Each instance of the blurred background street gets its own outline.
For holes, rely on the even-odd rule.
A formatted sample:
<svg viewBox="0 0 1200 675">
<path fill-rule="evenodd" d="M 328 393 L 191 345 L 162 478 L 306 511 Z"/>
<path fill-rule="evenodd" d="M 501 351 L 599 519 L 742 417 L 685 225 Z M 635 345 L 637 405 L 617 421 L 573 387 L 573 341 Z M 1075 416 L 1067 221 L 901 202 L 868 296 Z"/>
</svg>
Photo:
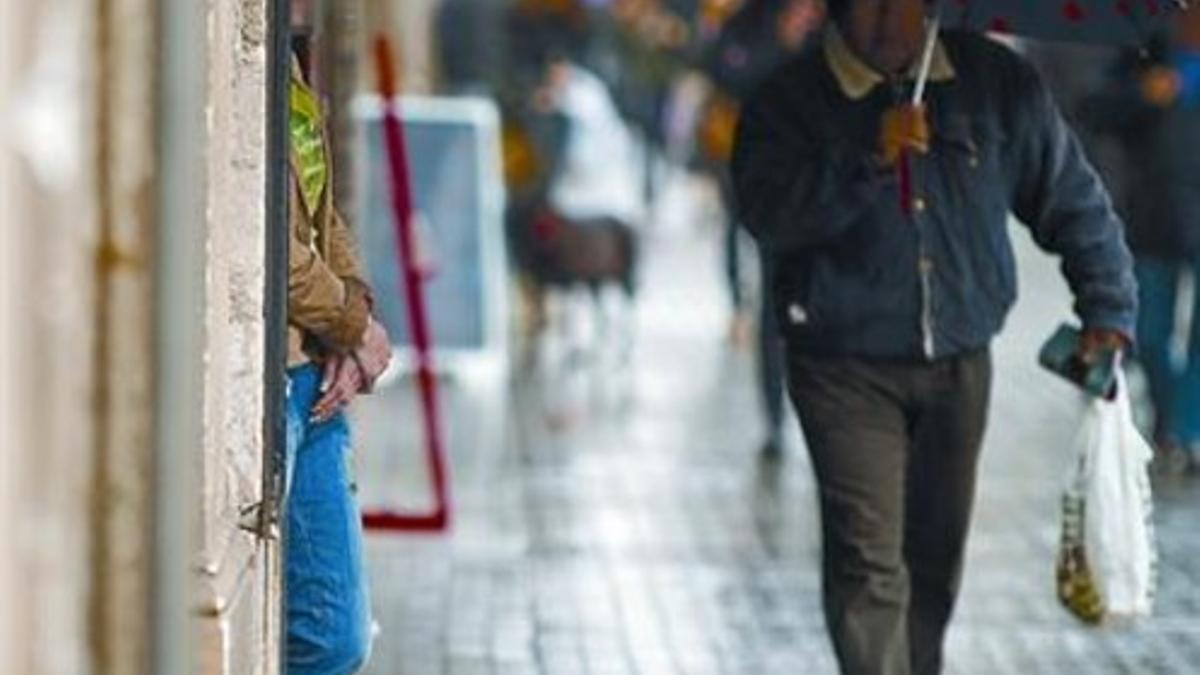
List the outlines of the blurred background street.
<svg viewBox="0 0 1200 675">
<path fill-rule="evenodd" d="M 820 611 L 818 526 L 813 479 L 797 426 L 789 420 L 785 458 L 763 461 L 757 453 L 762 431 L 750 352 L 731 348 L 725 337 L 726 311 L 706 298 L 719 294 L 719 231 L 680 228 L 667 222 L 647 241 L 645 290 L 634 313 L 636 336 L 631 367 L 615 376 L 603 364 L 610 344 L 594 344 L 574 361 L 523 368 L 511 384 L 492 388 L 452 384 L 446 390 L 458 512 L 454 533 L 446 538 L 369 537 L 373 597 L 381 629 L 370 673 L 646 673 L 734 673 L 776 675 L 836 672 Z M 1200 541 L 1193 526 L 1200 514 L 1200 482 L 1179 479 L 1158 481 L 1156 514 L 1161 558 L 1157 615 L 1133 628 L 1085 628 L 1059 606 L 1054 593 L 1054 563 L 1060 531 L 1059 500 L 1073 456 L 1071 446 L 1082 408 L 1082 397 L 1038 367 L 1035 356 L 1049 329 L 1069 316 L 1070 298 L 1055 266 L 1015 223 L 1024 295 L 995 351 L 998 374 L 960 615 L 949 636 L 950 674 L 1189 673 L 1200 656 Z M 406 382 L 357 409 L 363 501 L 421 507 L 424 469 L 417 443 L 400 439 L 416 410 Z M 671 196 L 693 198 L 660 210 L 675 215 L 703 206 L 704 192 L 682 189 Z"/>
<path fill-rule="evenodd" d="M 783 63 L 823 44 L 827 2 L 811 0 L 0 0 L 0 523 L 0 675 L 275 675 L 285 670 L 287 510 L 285 491 L 289 365 L 346 356 L 316 336 L 297 347 L 296 267 L 325 273 L 336 315 L 386 325 L 395 359 L 376 390 L 348 407 L 355 442 L 350 463 L 368 519 L 366 549 L 376 630 L 370 675 L 672 674 L 825 675 L 837 672 L 822 613 L 817 488 L 799 424 L 781 394 L 779 316 L 805 324 L 804 307 L 775 305 L 755 243 L 738 220 L 729 167 L 742 101 Z M 1137 361 L 1129 369 L 1139 425 L 1155 451 L 1153 474 L 1159 581 L 1154 615 L 1128 625 L 1084 626 L 1059 605 L 1054 588 L 1063 496 L 1086 399 L 1037 364 L 1039 348 L 1061 323 L 1076 321 L 1058 261 L 1036 249 L 1023 226 L 1013 221 L 1021 297 L 993 351 L 996 376 L 963 593 L 949 636 L 947 671 L 954 675 L 1189 675 L 1200 672 L 1200 120 L 1200 10 L 1160 16 L 1131 48 L 1070 45 L 988 34 L 1038 65 L 1124 216 L 1142 287 Z M 448 528 L 432 516 L 421 531 L 380 529 L 381 514 L 427 515 L 436 503 L 416 374 L 423 359 L 410 315 L 412 288 L 425 300 L 449 474 Z M 1062 13 L 1019 2 L 1025 20 L 1052 15 L 1058 30 L 1095 5 L 1134 18 L 1163 3 L 1066 2 Z M 341 214 L 346 270 L 358 252 L 364 278 L 328 269 L 329 236 L 296 222 Z M 409 233 L 413 286 L 405 286 L 398 229 Z M 402 130 L 407 152 L 385 141 L 389 120 Z M 395 194 L 412 192 L 413 210 L 398 219 Z M 396 74 L 397 97 L 385 98 L 384 73 Z"/>
</svg>

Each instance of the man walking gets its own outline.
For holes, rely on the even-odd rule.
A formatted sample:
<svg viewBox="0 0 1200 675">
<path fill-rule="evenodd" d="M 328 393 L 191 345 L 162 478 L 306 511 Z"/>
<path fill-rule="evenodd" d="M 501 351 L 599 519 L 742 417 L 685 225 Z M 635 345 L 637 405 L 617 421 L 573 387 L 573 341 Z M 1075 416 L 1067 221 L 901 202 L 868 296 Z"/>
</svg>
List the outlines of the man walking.
<svg viewBox="0 0 1200 675">
<path fill-rule="evenodd" d="M 352 442 L 344 408 L 357 394 L 368 391 L 390 361 L 391 345 L 385 330 L 372 317 L 372 296 L 363 276 L 351 232 L 334 208 L 332 170 L 323 115 L 316 94 L 305 84 L 299 66 L 294 63 L 290 92 L 291 179 L 288 313 L 289 319 L 286 486 L 285 512 L 286 670 L 290 675 L 343 675 L 359 671 L 369 652 L 370 612 L 362 558 L 361 518 L 347 464 Z M 293 2 L 294 16 L 302 14 L 303 2 Z"/>
<path fill-rule="evenodd" d="M 921 0 L 832 0 L 824 43 L 780 71 L 747 100 L 731 162 L 740 215 L 775 269 L 775 300 L 787 343 L 788 383 L 807 441 L 820 490 L 823 530 L 824 609 L 842 672 L 854 675 L 903 675 L 940 673 L 944 636 L 958 593 L 991 383 L 990 341 L 1000 329 L 1016 295 L 1015 259 L 1006 228 L 1010 210 L 1031 229 L 1040 246 L 1060 255 L 1084 327 L 1083 356 L 1128 345 L 1135 323 L 1136 290 L 1131 257 L 1110 200 L 1033 68 L 1006 48 L 977 35 L 948 34 L 935 45 L 925 106 L 908 104 L 925 36 L 925 3 Z M 896 175 L 902 161 L 909 167 L 911 195 L 903 195 Z"/>
</svg>

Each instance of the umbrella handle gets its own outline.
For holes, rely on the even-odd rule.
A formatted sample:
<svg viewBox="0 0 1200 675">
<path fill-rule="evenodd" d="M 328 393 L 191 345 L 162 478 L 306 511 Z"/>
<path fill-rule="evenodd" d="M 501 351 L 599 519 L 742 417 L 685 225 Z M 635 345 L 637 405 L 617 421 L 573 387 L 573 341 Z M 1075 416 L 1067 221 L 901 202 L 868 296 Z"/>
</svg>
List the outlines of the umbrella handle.
<svg viewBox="0 0 1200 675">
<path fill-rule="evenodd" d="M 934 55 L 941 28 L 941 12 L 940 3 L 935 11 L 927 29 L 926 38 L 921 57 L 920 66 L 911 102 L 915 106 L 922 104 L 930 75 Z"/>
<path fill-rule="evenodd" d="M 920 66 L 911 102 L 914 107 L 923 104 L 924 96 L 932 66 L 932 62 L 940 32 L 941 22 L 940 2 L 928 26 L 920 62 Z M 912 168 L 910 156 L 906 151 L 898 158 L 897 165 L 901 210 L 906 215 L 911 215 L 913 210 Z"/>
</svg>

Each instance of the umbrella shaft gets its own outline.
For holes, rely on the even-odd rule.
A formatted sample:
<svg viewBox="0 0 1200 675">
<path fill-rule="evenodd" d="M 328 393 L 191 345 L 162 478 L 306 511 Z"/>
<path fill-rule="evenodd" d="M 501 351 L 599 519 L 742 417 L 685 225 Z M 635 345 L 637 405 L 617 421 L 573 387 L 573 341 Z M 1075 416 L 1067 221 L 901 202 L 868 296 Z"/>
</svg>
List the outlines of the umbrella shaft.
<svg viewBox="0 0 1200 675">
<path fill-rule="evenodd" d="M 911 102 L 914 106 L 919 105 L 923 102 L 925 92 L 932 66 L 932 62 L 940 32 L 941 17 L 940 2 L 927 28 L 926 38 L 922 53 L 918 75 Z"/>
</svg>

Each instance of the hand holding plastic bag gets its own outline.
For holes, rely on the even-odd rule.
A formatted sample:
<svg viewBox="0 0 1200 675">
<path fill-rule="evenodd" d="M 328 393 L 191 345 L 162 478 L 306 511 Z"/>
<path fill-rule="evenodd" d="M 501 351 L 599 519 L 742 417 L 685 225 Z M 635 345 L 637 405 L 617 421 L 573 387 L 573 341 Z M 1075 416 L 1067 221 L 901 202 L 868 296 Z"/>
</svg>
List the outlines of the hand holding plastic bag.
<svg viewBox="0 0 1200 675">
<path fill-rule="evenodd" d="M 1096 397 L 1091 401 L 1075 444 L 1078 459 L 1064 495 L 1062 539 L 1057 567 L 1058 597 L 1066 608 L 1085 622 L 1096 624 L 1116 618 L 1135 618 L 1149 615 L 1152 610 L 1156 563 L 1148 466 L 1153 453 L 1135 426 L 1124 375 L 1118 372 L 1117 397 L 1111 402 Z"/>
</svg>

